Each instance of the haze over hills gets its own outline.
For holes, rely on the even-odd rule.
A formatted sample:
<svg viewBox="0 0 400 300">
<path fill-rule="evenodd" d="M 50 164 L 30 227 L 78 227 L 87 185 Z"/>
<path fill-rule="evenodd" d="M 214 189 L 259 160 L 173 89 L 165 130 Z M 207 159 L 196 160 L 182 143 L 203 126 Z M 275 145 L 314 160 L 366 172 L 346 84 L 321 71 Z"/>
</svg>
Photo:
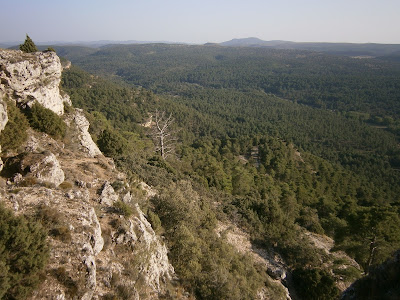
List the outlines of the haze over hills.
<svg viewBox="0 0 400 300">
<path fill-rule="evenodd" d="M 281 40 L 272 40 L 268 41 L 262 40 L 256 37 L 250 37 L 246 38 L 235 38 L 231 40 L 219 43 L 207 43 L 204 45 L 218 45 L 230 47 L 263 47 L 276 49 L 299 50 L 304 50 L 322 52 L 337 55 L 351 56 L 363 58 L 374 57 L 383 57 L 392 60 L 400 60 L 400 44 L 357 43 L 339 43 L 317 42 L 297 42 Z M 49 45 L 56 46 L 79 46 L 93 48 L 100 48 L 109 45 L 152 44 L 188 44 L 188 43 L 165 41 L 149 41 L 127 40 L 98 40 L 96 41 L 77 41 L 73 42 L 59 41 L 38 42 L 37 45 L 44 47 Z M 0 42 L 0 48 L 8 48 L 17 49 L 22 42 Z"/>
<path fill-rule="evenodd" d="M 370 272 L 400 248 L 400 148 L 400 63 L 375 58 L 363 59 L 300 49 L 277 49 L 284 41 L 264 42 L 254 37 L 243 41 L 247 46 L 156 44 L 105 45 L 98 48 L 83 46 L 51 46 L 62 58 L 63 67 L 54 52 L 42 44 L 40 53 L 28 40 L 34 54 L 11 50 L 0 50 L 0 110 L 6 125 L 0 135 L 4 165 L 0 178 L 0 190 L 11 209 L 33 215 L 24 205 L 32 194 L 38 194 L 38 205 L 45 199 L 38 191 L 44 191 L 51 198 L 53 210 L 66 211 L 65 219 L 81 220 L 75 216 L 83 204 L 96 228 L 91 229 L 76 223 L 70 228 L 62 223 L 49 232 L 51 245 L 50 263 L 47 267 L 46 289 L 31 290 L 42 300 L 46 293 L 74 298 L 130 299 L 147 292 L 147 299 L 318 299 L 335 300 L 352 282 Z M 38 174 L 26 174 L 28 162 L 36 158 L 46 161 L 51 156 L 59 174 L 57 182 L 37 184 L 47 169 Z M 55 98 L 66 99 L 57 103 L 56 115 L 47 112 L 44 105 L 53 104 Z M 146 240 L 154 245 L 135 243 L 144 240 L 136 229 L 155 238 Z M 28 140 L 16 145 L 13 137 L 22 137 L 24 132 Z M 61 234 L 70 235 L 72 242 L 57 240 Z M 149 253 L 152 248 L 162 260 L 154 260 Z M 151 278 L 167 283 L 167 287 L 152 283 Z M 62 258 L 58 252 L 75 245 Z M 91 157 L 81 156 L 84 149 L 90 150 Z M 255 43 L 265 43 L 274 46 L 250 46 Z M 354 286 L 364 290 L 364 280 Z M 41 209 L 37 219 L 50 211 Z M 56 127 L 56 132 L 38 132 Z M 82 247 L 94 253 L 88 257 Z"/>
<path fill-rule="evenodd" d="M 373 57 L 389 55 L 397 53 L 399 56 L 400 44 L 388 44 L 366 43 L 358 44 L 360 43 L 347 43 L 305 42 L 296 42 L 276 40 L 270 41 L 266 41 L 253 37 L 248 38 L 234 39 L 219 44 L 223 46 L 238 47 L 268 47 L 276 49 L 290 49 L 305 50 L 325 52 L 332 54 L 354 56 L 373 56 Z"/>
</svg>

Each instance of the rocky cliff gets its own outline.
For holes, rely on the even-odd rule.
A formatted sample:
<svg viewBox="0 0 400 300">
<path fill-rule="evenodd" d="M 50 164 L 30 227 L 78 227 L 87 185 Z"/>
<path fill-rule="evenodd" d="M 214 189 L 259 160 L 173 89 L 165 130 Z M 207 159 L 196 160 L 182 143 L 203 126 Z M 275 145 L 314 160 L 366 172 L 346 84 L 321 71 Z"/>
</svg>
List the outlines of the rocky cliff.
<svg viewBox="0 0 400 300">
<path fill-rule="evenodd" d="M 61 78 L 62 67 L 59 59 L 55 52 L 51 52 L 23 53 L 22 51 L 4 50 L 0 50 L 0 89 L 4 91 L 6 95 L 13 99 L 20 105 L 26 105 L 30 106 L 36 101 L 45 107 L 50 109 L 60 115 L 64 113 L 64 102 L 70 103 L 69 97 L 66 95 L 61 96 L 59 89 L 59 85 Z"/>
<path fill-rule="evenodd" d="M 173 268 L 168 260 L 166 248 L 161 239 L 157 236 L 137 203 L 136 194 L 146 194 L 139 182 L 131 183 L 124 174 L 117 171 L 111 159 L 104 157 L 91 138 L 88 132 L 89 123 L 80 109 L 69 109 L 68 113 L 64 112 L 64 102 L 70 104 L 69 97 L 60 93 L 59 86 L 62 69 L 59 58 L 52 52 L 25 53 L 0 49 L 0 130 L 5 128 L 7 121 L 7 105 L 30 106 L 36 101 L 60 115 L 68 126 L 66 139 L 56 140 L 48 135 L 29 128 L 28 139 L 15 152 L 3 153 L 1 157 L 5 163 L 0 177 L 0 201 L 17 213 L 40 219 L 49 232 L 50 257 L 41 286 L 30 297 L 34 299 L 157 299 L 162 295 L 173 293 L 172 283 L 175 276 Z"/>
</svg>

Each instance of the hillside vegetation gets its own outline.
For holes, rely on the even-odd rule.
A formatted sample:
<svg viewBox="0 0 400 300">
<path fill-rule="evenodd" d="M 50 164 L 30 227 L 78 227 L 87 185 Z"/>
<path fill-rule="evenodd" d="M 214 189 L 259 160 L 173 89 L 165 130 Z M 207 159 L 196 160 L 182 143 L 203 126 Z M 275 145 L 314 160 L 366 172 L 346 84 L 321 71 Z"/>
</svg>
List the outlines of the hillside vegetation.
<svg viewBox="0 0 400 300">
<path fill-rule="evenodd" d="M 368 66 L 371 62 L 326 56 L 308 52 L 170 45 L 137 45 L 132 46 L 111 46 L 73 61 L 91 72 L 118 80 L 118 84 L 87 73 L 74 66 L 63 73 L 62 87 L 70 94 L 74 105 L 87 109 L 93 136 L 101 148 L 132 176 L 141 179 L 162 191 L 148 206 L 148 215 L 154 227 L 165 236 L 170 250 L 170 257 L 185 288 L 201 299 L 240 299 L 240 295 L 254 296 L 252 292 L 263 286 L 273 287 L 261 272 L 237 261 L 227 244 L 220 244 L 213 233 L 218 220 L 230 219 L 250 233 L 254 243 L 280 252 L 297 278 L 297 286 L 316 284 L 320 290 L 330 290 L 327 300 L 339 295 L 332 284 L 340 280 L 351 282 L 372 266 L 384 261 L 400 246 L 399 190 L 399 150 L 396 131 L 399 90 L 395 78 L 399 67 L 376 61 L 372 62 L 378 69 Z M 140 125 L 152 120 L 157 111 L 165 111 L 174 118 L 171 130 L 177 139 L 174 156 L 165 161 L 156 153 L 150 130 Z M 310 245 L 303 233 L 305 229 L 334 237 L 336 250 L 344 250 L 360 264 L 361 270 L 339 261 Z M 389 130 L 370 126 L 377 116 L 390 122 Z M 283 90 L 270 90 L 272 82 L 288 86 Z M 230 276 L 243 276 L 240 282 L 233 283 Z M 323 274 L 311 284 L 313 274 Z M 313 102 L 313 92 L 321 103 Z M 286 84 L 298 80 L 300 85 Z M 336 82 L 328 86 L 329 78 Z M 374 82 L 386 82 L 383 86 Z"/>
</svg>

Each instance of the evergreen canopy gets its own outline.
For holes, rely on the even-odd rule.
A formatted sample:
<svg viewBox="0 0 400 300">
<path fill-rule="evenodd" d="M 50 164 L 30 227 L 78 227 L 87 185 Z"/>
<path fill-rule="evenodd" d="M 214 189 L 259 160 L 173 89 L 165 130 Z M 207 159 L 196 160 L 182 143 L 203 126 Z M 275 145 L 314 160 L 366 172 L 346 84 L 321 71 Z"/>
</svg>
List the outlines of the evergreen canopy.
<svg viewBox="0 0 400 300">
<path fill-rule="evenodd" d="M 24 52 L 27 53 L 37 52 L 38 50 L 35 44 L 32 40 L 27 34 L 26 37 L 26 38 L 24 43 L 19 46 L 19 49 Z"/>
</svg>

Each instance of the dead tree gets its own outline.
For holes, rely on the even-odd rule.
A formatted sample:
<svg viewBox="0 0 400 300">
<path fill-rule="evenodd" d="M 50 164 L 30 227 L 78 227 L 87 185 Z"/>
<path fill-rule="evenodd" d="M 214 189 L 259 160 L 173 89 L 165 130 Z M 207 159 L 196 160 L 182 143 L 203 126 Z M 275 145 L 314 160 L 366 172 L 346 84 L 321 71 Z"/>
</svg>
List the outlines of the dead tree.
<svg viewBox="0 0 400 300">
<path fill-rule="evenodd" d="M 172 113 L 167 117 L 164 110 L 163 112 L 156 111 L 154 116 L 154 122 L 152 126 L 152 130 L 151 135 L 155 143 L 156 147 L 156 151 L 159 152 L 162 158 L 165 159 L 169 156 L 175 152 L 175 148 L 177 140 L 176 136 L 176 132 L 170 127 L 174 121 L 172 117 Z"/>
</svg>

